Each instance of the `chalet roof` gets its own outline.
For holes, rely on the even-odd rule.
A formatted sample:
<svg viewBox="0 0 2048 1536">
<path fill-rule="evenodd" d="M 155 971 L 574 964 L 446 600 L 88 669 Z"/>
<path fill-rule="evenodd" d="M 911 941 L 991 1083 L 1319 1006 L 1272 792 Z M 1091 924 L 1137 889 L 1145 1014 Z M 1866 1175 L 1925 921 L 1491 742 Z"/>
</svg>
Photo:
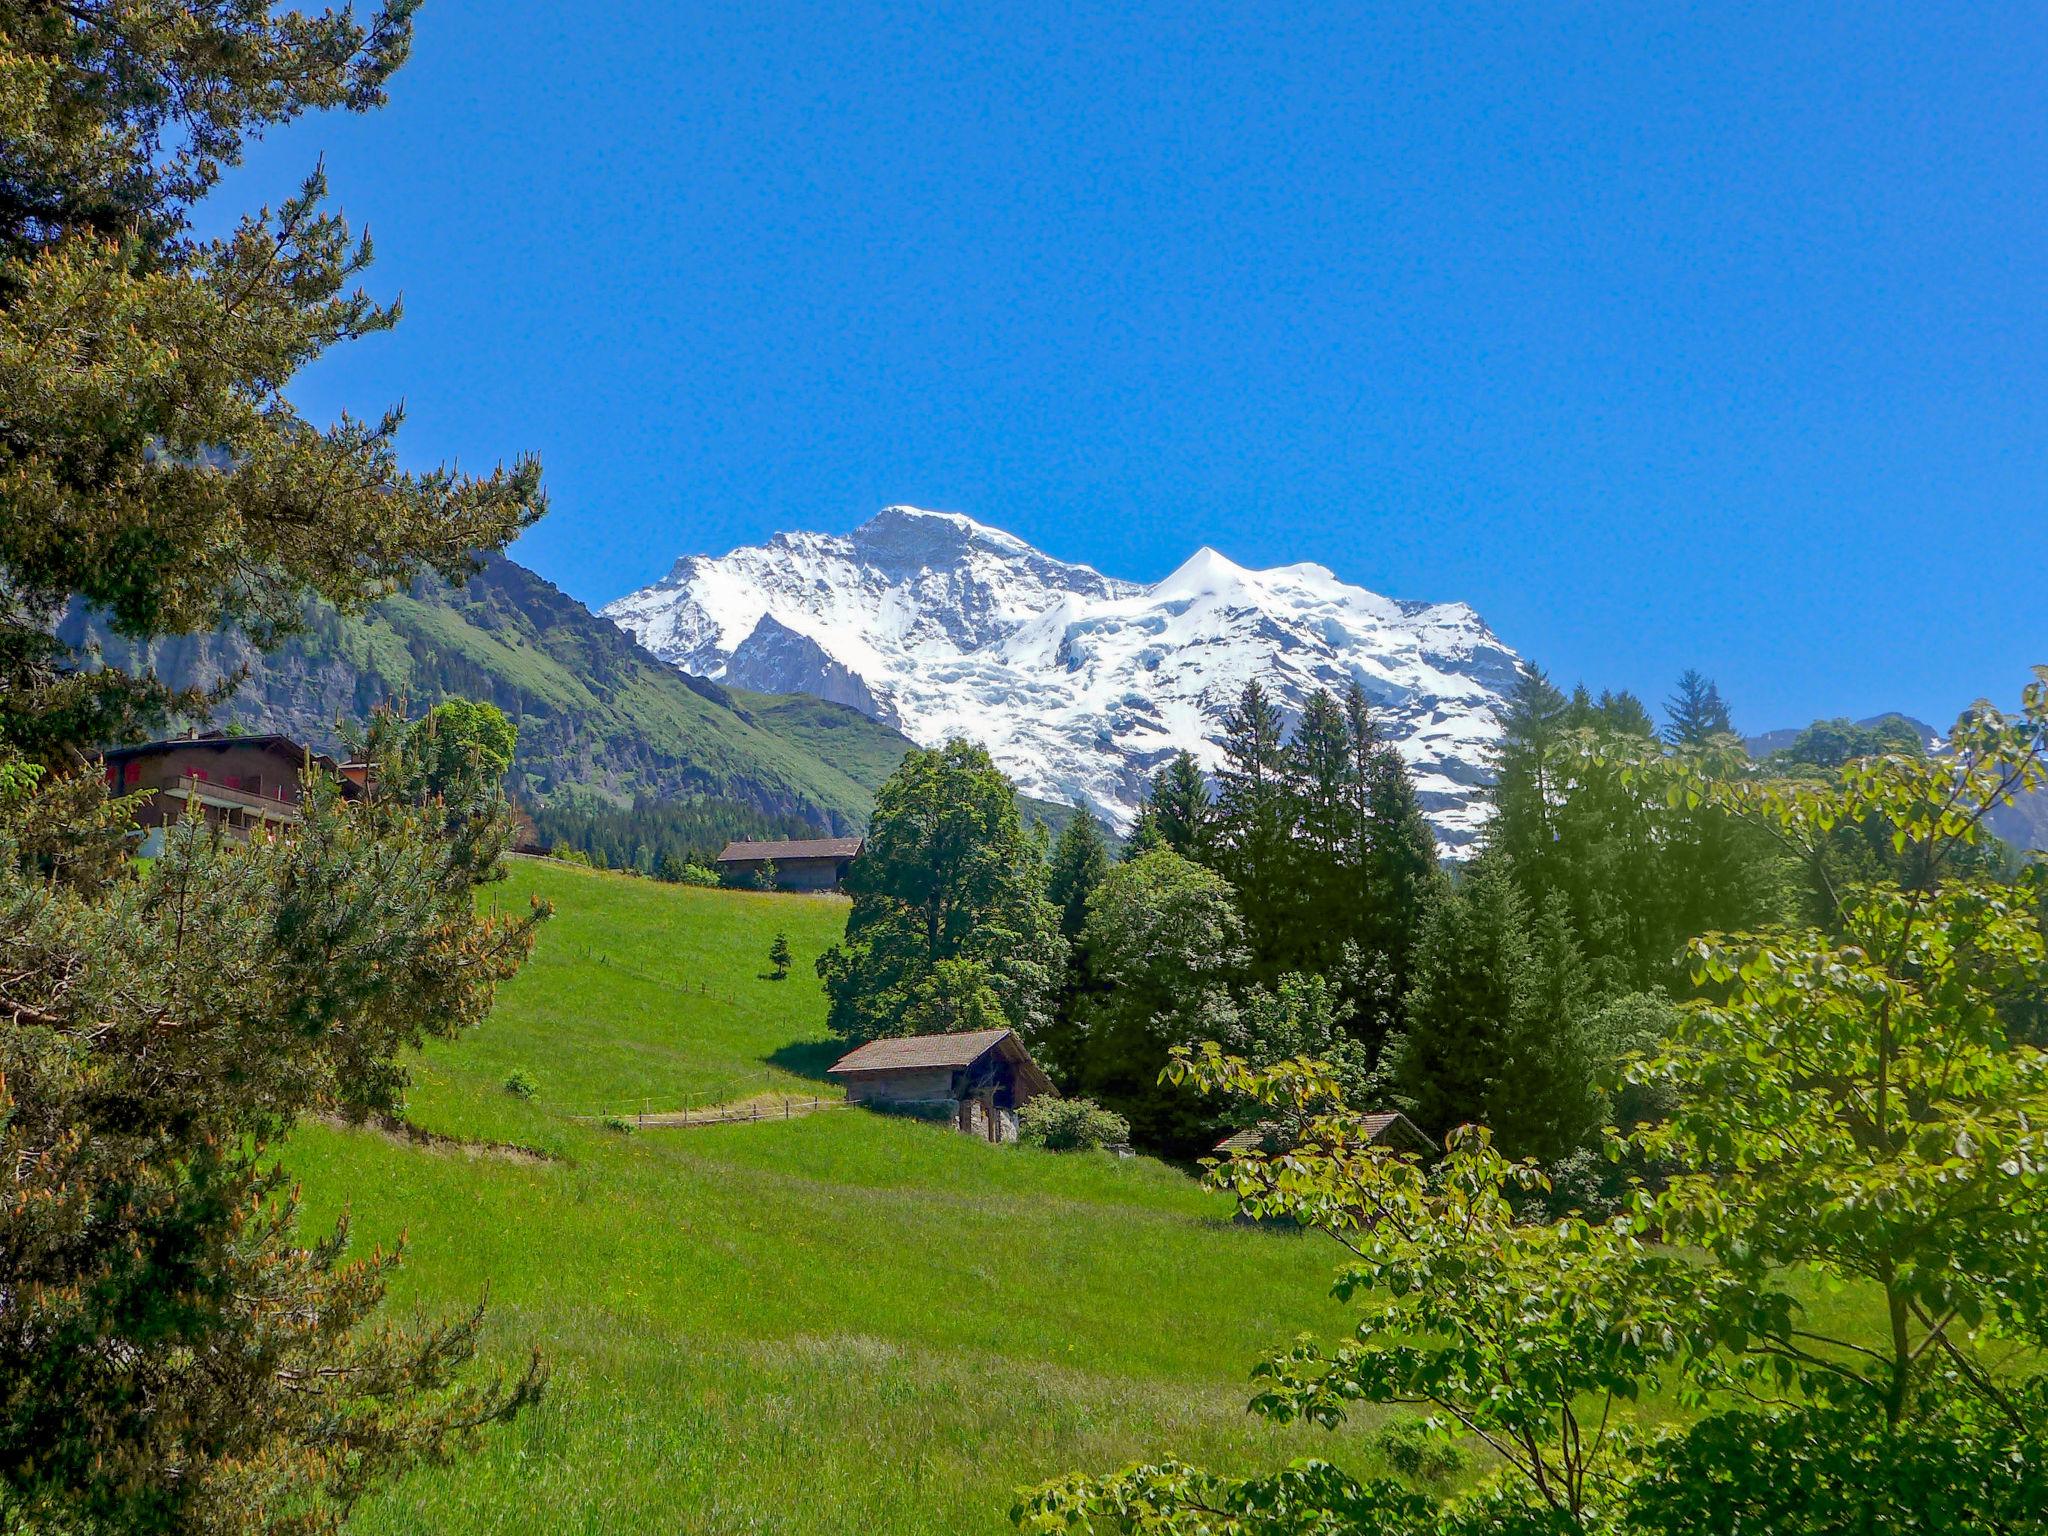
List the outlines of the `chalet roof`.
<svg viewBox="0 0 2048 1536">
<path fill-rule="evenodd" d="M 1359 1117 L 1359 1127 L 1367 1144 L 1382 1143 L 1390 1145 L 1405 1143 L 1415 1150 L 1437 1151 L 1436 1144 L 1407 1117 L 1399 1112 L 1370 1113 Z M 1268 1121 L 1236 1132 L 1218 1142 L 1213 1151 L 1225 1155 L 1258 1148 L 1280 1130 L 1278 1123 Z"/>
<path fill-rule="evenodd" d="M 880 1073 L 906 1070 L 968 1068 L 995 1049 L 1010 1060 L 1036 1093 L 1052 1093 L 1054 1088 L 1011 1029 L 996 1029 L 958 1033 L 887 1038 L 868 1042 L 844 1056 L 829 1069 L 829 1075 Z"/>
<path fill-rule="evenodd" d="M 802 859 L 850 859 L 860 852 L 864 839 L 858 836 L 815 839 L 748 841 L 730 841 L 716 859 L 718 863 L 757 861 L 785 862 Z"/>
<path fill-rule="evenodd" d="M 302 762 L 309 760 L 331 774 L 340 771 L 335 759 L 283 734 L 216 734 L 167 739 L 109 748 L 100 753 L 102 761 L 115 763 L 191 749 L 224 751 L 238 749 L 271 751 Z"/>
</svg>

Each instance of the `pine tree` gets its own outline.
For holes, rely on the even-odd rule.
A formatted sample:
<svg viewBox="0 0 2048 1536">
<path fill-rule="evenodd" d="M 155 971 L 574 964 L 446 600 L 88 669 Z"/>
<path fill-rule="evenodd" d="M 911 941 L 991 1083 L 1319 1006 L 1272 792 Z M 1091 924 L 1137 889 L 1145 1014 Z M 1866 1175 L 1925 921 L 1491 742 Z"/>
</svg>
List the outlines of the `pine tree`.
<svg viewBox="0 0 2048 1536">
<path fill-rule="evenodd" d="M 1610 735 L 1636 737 L 1655 740 L 1656 728 L 1647 708 L 1634 693 L 1624 690 L 1617 692 L 1603 690 L 1598 702 L 1594 724 L 1596 728 Z"/>
<path fill-rule="evenodd" d="M 1217 865 L 1238 895 L 1258 976 L 1274 980 L 1284 969 L 1294 905 L 1292 831 L 1282 713 L 1257 679 L 1251 679 L 1223 723 L 1223 762 L 1215 813 L 1218 840 Z"/>
<path fill-rule="evenodd" d="M 147 673 L 105 669 L 52 637 L 46 617 L 79 597 L 120 637 L 146 644 L 161 636 L 237 626 L 262 642 L 304 623 L 313 596 L 352 611 L 431 570 L 458 580 L 541 513 L 537 464 L 481 478 L 400 469 L 395 443 L 400 411 L 315 426 L 283 392 L 297 372 L 336 344 L 390 328 L 398 317 L 356 287 L 370 252 L 324 204 L 326 184 L 318 170 L 273 214 L 251 215 L 218 240 L 192 236 L 193 206 L 263 130 L 313 109 L 374 107 L 410 45 L 410 3 L 359 19 L 347 6 L 316 14 L 257 5 L 136 6 L 84 0 L 72 5 L 0 7 L 0 56 L 15 87 L 0 93 L 0 592 L 0 742 L 58 766 L 69 743 L 131 738 L 174 707 L 203 713 L 210 698 L 172 692 Z"/>
<path fill-rule="evenodd" d="M 1601 1124 L 1606 1104 L 1595 1077 L 1601 1064 L 1590 1026 L 1593 1003 L 1592 978 L 1574 936 L 1569 910 L 1560 893 L 1552 893 L 1543 903 L 1530 929 L 1531 991 L 1522 1008 L 1510 1014 L 1502 1037 L 1500 1071 L 1487 1096 L 1487 1117 L 1500 1146 L 1511 1154 L 1549 1162 L 1589 1143 Z"/>
<path fill-rule="evenodd" d="M 1329 975 L 1339 965 L 1345 944 L 1359 944 L 1369 915 L 1358 866 L 1365 829 L 1356 821 L 1355 767 L 1344 709 L 1330 692 L 1318 689 L 1309 695 L 1283 759 L 1285 794 L 1282 818 L 1292 837 L 1286 884 L 1279 893 L 1288 906 L 1276 928 L 1281 938 L 1270 964 L 1286 970 Z"/>
<path fill-rule="evenodd" d="M 1392 1071 L 1397 1091 L 1420 1125 L 1439 1138 L 1462 1123 L 1488 1123 L 1508 1062 L 1510 1044 L 1530 1037 L 1539 1023 L 1541 978 L 1530 937 L 1527 904 L 1501 860 L 1484 857 L 1475 862 L 1462 885 L 1445 891 L 1424 920 L 1419 940 L 1405 1032 L 1392 1046 Z"/>
<path fill-rule="evenodd" d="M 1597 1048 L 1591 1033 L 1592 985 L 1562 898 L 1551 897 L 1536 916 L 1501 860 L 1481 858 L 1462 886 L 1439 899 L 1424 925 L 1406 1035 L 1395 1052 L 1395 1081 L 1421 1124 L 1439 1135 L 1467 1121 L 1489 1125 L 1501 1149 L 1510 1156 L 1553 1160 L 1587 1143 L 1600 1124 L 1605 1105 L 1597 1084 Z"/>
<path fill-rule="evenodd" d="M 768 954 L 770 969 L 770 979 L 779 980 L 787 979 L 793 960 L 791 948 L 786 935 L 778 932 L 772 941 Z"/>
<path fill-rule="evenodd" d="M 1550 756 L 1568 725 L 1574 708 L 1539 668 L 1526 665 L 1511 693 L 1501 723 L 1502 735 L 1493 755 L 1495 782 L 1491 793 L 1495 811 L 1486 833 L 1487 846 L 1505 856 L 1526 876 L 1542 869 L 1553 841 Z"/>
<path fill-rule="evenodd" d="M 131 4 L 0 5 L 0 616 L 0 1168 L 0 1524 L 61 1531 L 332 1531 L 355 1498 L 404 1466 L 441 1459 L 533 1398 L 535 1375 L 502 1389 L 462 1385 L 482 1319 L 379 1323 L 392 1254 L 346 1258 L 347 1224 L 306 1242 L 277 1150 L 300 1115 L 393 1113 L 413 1048 L 476 1023 L 527 951 L 535 918 L 480 913 L 475 889 L 497 877 L 512 823 L 483 748 L 429 766 L 423 737 L 380 719 L 365 742 L 378 776 L 361 797 L 312 779 L 293 838 L 238 846 L 179 827 L 147 869 L 125 859 L 131 808 L 110 800 L 82 754 L 223 697 L 172 692 L 144 668 L 162 639 L 225 628 L 262 647 L 315 614 L 356 610 L 430 572 L 459 581 L 542 512 L 537 464 L 481 478 L 399 467 L 396 411 L 314 424 L 287 395 L 296 373 L 335 346 L 397 320 L 357 287 L 369 253 L 330 210 L 318 171 L 275 212 L 246 217 L 219 239 L 193 233 L 193 207 L 265 129 L 322 107 L 373 108 L 411 44 L 410 3 L 312 13 L 264 4 Z M 54 637 L 49 618 L 76 601 L 132 646 L 136 670 L 105 666 Z"/>
<path fill-rule="evenodd" d="M 1191 754 L 1181 750 L 1153 775 L 1142 828 L 1133 831 L 1145 841 L 1153 836 L 1180 856 L 1205 864 L 1214 862 L 1215 810 L 1208 782 Z"/>
<path fill-rule="evenodd" d="M 1331 694 L 1318 688 L 1306 700 L 1283 761 L 1291 805 L 1288 818 L 1300 842 L 1304 862 L 1313 867 L 1312 881 L 1320 885 L 1333 880 L 1336 868 L 1356 845 L 1362 830 L 1353 820 L 1357 801 L 1353 791 L 1355 764 L 1345 710 Z"/>
<path fill-rule="evenodd" d="M 1092 813 L 1082 808 L 1070 819 L 1053 848 L 1047 882 L 1047 897 L 1058 911 L 1061 930 L 1070 943 L 1077 939 L 1085 921 L 1088 899 L 1109 869 L 1108 848 L 1100 824 Z"/>
<path fill-rule="evenodd" d="M 1675 694 L 1665 704 L 1667 720 L 1665 739 L 1676 746 L 1702 747 L 1720 736 L 1732 735 L 1734 731 L 1729 709 L 1715 682 L 1696 669 L 1688 668 L 1679 677 Z"/>
<path fill-rule="evenodd" d="M 1371 922 L 1365 940 L 1378 955 L 1399 996 L 1405 994 L 1411 976 L 1420 929 L 1441 881 L 1435 834 L 1423 814 L 1406 764 L 1392 745 L 1372 748 L 1365 775 L 1368 812 L 1365 841 L 1370 863 L 1369 885 Z"/>
</svg>

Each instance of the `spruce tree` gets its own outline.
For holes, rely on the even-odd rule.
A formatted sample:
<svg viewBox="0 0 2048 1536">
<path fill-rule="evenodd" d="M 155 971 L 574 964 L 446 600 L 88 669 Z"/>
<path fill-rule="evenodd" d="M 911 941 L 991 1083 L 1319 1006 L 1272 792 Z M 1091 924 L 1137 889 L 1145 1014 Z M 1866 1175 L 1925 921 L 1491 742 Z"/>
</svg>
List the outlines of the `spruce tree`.
<svg viewBox="0 0 2048 1536">
<path fill-rule="evenodd" d="M 1541 978 L 1530 937 L 1527 904 L 1501 860 L 1483 857 L 1475 863 L 1462 884 L 1441 894 L 1422 925 L 1407 1008 L 1407 1027 L 1392 1049 L 1392 1073 L 1397 1091 L 1418 1123 L 1438 1138 L 1464 1123 L 1488 1123 L 1507 1064 L 1510 1044 L 1532 1036 L 1539 1022 Z"/>
<path fill-rule="evenodd" d="M 1537 666 L 1525 666 L 1510 695 L 1501 722 L 1502 735 L 1493 752 L 1494 784 L 1491 797 L 1496 811 L 1485 833 L 1488 848 L 1501 854 L 1527 875 L 1541 870 L 1552 846 L 1551 755 L 1568 726 L 1573 707 Z"/>
<path fill-rule="evenodd" d="M 1435 834 L 1422 812 L 1407 765 L 1393 746 L 1383 744 L 1371 750 L 1365 778 L 1369 819 L 1364 833 L 1370 868 L 1369 892 L 1371 923 L 1366 936 L 1399 994 L 1404 996 L 1410 980 L 1420 930 L 1441 880 Z"/>
<path fill-rule="evenodd" d="M 1647 708 L 1635 694 L 1626 690 L 1617 692 L 1602 690 L 1593 724 L 1603 732 L 1612 735 L 1655 739 L 1657 734 L 1655 726 Z"/>
<path fill-rule="evenodd" d="M 1070 819 L 1053 848 L 1047 882 L 1047 897 L 1058 912 L 1061 931 L 1070 943 L 1078 938 L 1085 920 L 1088 899 L 1109 869 L 1110 860 L 1100 824 L 1092 813 L 1082 808 Z"/>
<path fill-rule="evenodd" d="M 1530 990 L 1521 1007 L 1509 1014 L 1501 1040 L 1499 1072 L 1487 1095 L 1486 1113 L 1499 1145 L 1511 1155 L 1552 1161 L 1588 1144 L 1600 1125 L 1606 1105 L 1596 1079 L 1601 1064 L 1591 1028 L 1593 1001 L 1592 976 L 1578 948 L 1568 907 L 1560 893 L 1552 893 L 1542 904 L 1529 928 Z"/>
<path fill-rule="evenodd" d="M 1360 944 L 1370 909 L 1357 867 L 1365 829 L 1356 821 L 1355 767 L 1344 709 L 1332 694 L 1319 689 L 1309 695 L 1284 755 L 1285 783 L 1284 823 L 1293 834 L 1287 879 L 1279 894 L 1286 903 L 1272 964 L 1285 970 L 1329 975 L 1339 966 L 1345 946 Z"/>
<path fill-rule="evenodd" d="M 1146 842 L 1155 835 L 1162 844 L 1183 857 L 1208 865 L 1215 860 L 1215 810 L 1208 782 L 1192 755 L 1183 749 L 1152 775 L 1146 811 L 1133 835 Z"/>
<path fill-rule="evenodd" d="M 1664 738 L 1675 746 L 1702 747 L 1721 736 L 1733 735 L 1734 729 L 1729 709 L 1715 682 L 1696 669 L 1688 668 L 1679 677 L 1675 692 L 1665 705 L 1667 720 Z"/>
<path fill-rule="evenodd" d="M 1257 679 L 1251 679 L 1223 723 L 1223 753 L 1215 815 L 1218 838 L 1218 867 L 1237 893 L 1258 975 L 1273 979 L 1283 971 L 1293 912 L 1293 831 L 1281 710 Z"/>
</svg>

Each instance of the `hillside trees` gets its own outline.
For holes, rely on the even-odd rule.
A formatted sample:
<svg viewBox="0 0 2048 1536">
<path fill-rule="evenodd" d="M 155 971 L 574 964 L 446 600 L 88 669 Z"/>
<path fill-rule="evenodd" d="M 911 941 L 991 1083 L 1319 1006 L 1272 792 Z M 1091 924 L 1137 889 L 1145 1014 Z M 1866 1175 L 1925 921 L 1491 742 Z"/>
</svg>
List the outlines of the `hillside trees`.
<svg viewBox="0 0 2048 1536">
<path fill-rule="evenodd" d="M 1165 848 L 1116 865 L 1092 895 L 1082 940 L 1092 987 L 1081 998 L 1069 1057 L 1056 1063 L 1069 1081 L 1126 1116 L 1137 1139 L 1150 1147 L 1198 1151 L 1214 1123 L 1214 1112 L 1183 1092 L 1161 1086 L 1159 1078 L 1175 1046 L 1237 1038 L 1238 1012 L 1233 989 L 1240 985 L 1248 958 L 1235 896 L 1222 877 Z"/>
<path fill-rule="evenodd" d="M 1389 1076 L 1412 1115 L 1431 1135 L 1442 1136 L 1464 1124 L 1488 1125 L 1509 1155 L 1551 1160 L 1587 1143 L 1605 1110 L 1596 1079 L 1601 1068 L 1587 1027 L 1590 993 L 1586 969 L 1560 905 L 1553 900 L 1536 916 L 1502 860 L 1484 857 L 1462 884 L 1437 901 L 1423 925 L 1405 1027 L 1388 1052 Z"/>
<path fill-rule="evenodd" d="M 829 999 L 828 1025 L 850 1042 L 920 1031 L 915 1021 L 961 1017 L 964 1009 L 983 1019 L 991 999 L 1001 1019 L 1035 1047 L 1048 1033 L 1067 955 L 1057 912 L 1047 898 L 1040 846 L 1022 827 L 1013 788 L 982 748 L 956 740 L 941 748 L 912 750 L 878 792 L 866 845 L 848 873 L 847 888 L 854 899 L 844 938 L 816 962 Z M 965 996 L 948 1002 L 945 986 L 964 989 Z"/>
<path fill-rule="evenodd" d="M 189 235 L 191 210 L 253 135 L 311 108 L 373 108 L 410 43 L 410 4 L 359 17 L 239 4 L 0 6 L 0 952 L 0 1168 L 0 1525 L 49 1531 L 327 1531 L 363 1492 L 405 1465 L 443 1456 L 531 1399 L 538 1375 L 504 1386 L 462 1384 L 481 1318 L 382 1324 L 374 1320 L 395 1253 L 348 1260 L 346 1223 L 305 1247 L 275 1146 L 300 1114 L 383 1115 L 402 1107 L 404 1050 L 475 1023 L 527 950 L 538 915 L 478 914 L 474 893 L 493 878 L 511 826 L 496 787 L 466 758 L 429 773 L 409 733 L 387 717 L 369 728 L 376 787 L 359 799 L 311 779 L 298 833 L 280 842 L 234 843 L 189 822 L 145 870 L 128 861 L 131 804 L 110 798 L 85 752 L 206 700 L 170 691 L 146 670 L 147 641 L 227 627 L 268 645 L 320 600 L 353 611 L 429 570 L 457 580 L 541 513 L 537 465 L 477 478 L 397 467 L 397 413 L 315 427 L 284 393 L 298 370 L 334 345 L 388 327 L 397 315 L 351 287 L 369 253 L 323 205 L 323 178 L 215 241 Z M 74 599 L 146 662 L 97 668 L 45 628 Z"/>
<path fill-rule="evenodd" d="M 1603 1224 L 1520 1221 L 1512 1191 L 1539 1185 L 1536 1169 L 1499 1160 L 1479 1132 L 1464 1133 L 1434 1176 L 1356 1141 L 1336 1083 L 1316 1064 L 1286 1061 L 1261 1071 L 1214 1049 L 1184 1055 L 1177 1073 L 1304 1116 L 1309 1132 L 1282 1156 L 1244 1153 L 1211 1176 L 1257 1213 L 1291 1215 L 1335 1236 L 1354 1256 L 1337 1289 L 1361 1309 L 1353 1337 L 1331 1348 L 1308 1341 L 1260 1366 L 1255 1412 L 1335 1425 L 1361 1403 L 1422 1402 L 1496 1452 L 1495 1470 L 1440 1504 L 1312 1462 L 1266 1478 L 1225 1477 L 1170 1463 L 1048 1485 L 1019 1508 L 1033 1530 L 1295 1533 L 1310 1531 L 1597 1532 L 1642 1536 L 1739 1529 L 1800 1536 L 2033 1529 L 2048 1492 L 2039 1351 L 2048 1338 L 2048 1210 L 2040 1127 L 2048 1113 L 2048 1059 L 2006 1022 L 2048 975 L 2037 889 L 1990 872 L 1972 856 L 1990 808 L 2048 779 L 2048 668 L 2014 717 L 1979 707 L 1958 724 L 1952 758 L 1847 764 L 1827 782 L 1701 778 L 1687 758 L 1646 760 L 1637 773 L 1801 846 L 1871 816 L 1887 825 L 1908 877 L 1847 889 L 1832 923 L 1699 938 L 1689 947 L 1707 998 L 1648 1031 L 1670 1035 L 1630 1072 L 1663 1109 L 1628 1138 L 1636 1152 L 1676 1163 L 1666 1190 L 1638 1195 L 1633 1217 Z M 1645 1437 L 1621 1407 L 1677 1377 L 1687 1381 L 1702 1411 L 1687 1425 Z M 1678 1240 L 1689 1252 L 1643 1242 L 1644 1231 Z M 1818 1274 L 1826 1305 L 1795 1279 Z"/>
<path fill-rule="evenodd" d="M 1595 703 L 1582 688 L 1569 700 L 1532 667 L 1514 692 L 1496 753 L 1495 816 L 1486 833 L 1486 848 L 1503 859 L 1532 903 L 1562 899 L 1599 991 L 1606 995 L 1680 985 L 1679 948 L 1694 933 L 1756 925 L 1782 914 L 1787 897 L 1783 852 L 1766 831 L 1737 821 L 1719 806 L 1670 796 L 1639 771 L 1668 757 L 1689 762 L 1699 774 L 1732 778 L 1749 772 L 1748 756 L 1731 736 L 1716 733 L 1703 744 L 1666 749 L 1657 741 L 1638 705 L 1612 694 Z"/>
</svg>

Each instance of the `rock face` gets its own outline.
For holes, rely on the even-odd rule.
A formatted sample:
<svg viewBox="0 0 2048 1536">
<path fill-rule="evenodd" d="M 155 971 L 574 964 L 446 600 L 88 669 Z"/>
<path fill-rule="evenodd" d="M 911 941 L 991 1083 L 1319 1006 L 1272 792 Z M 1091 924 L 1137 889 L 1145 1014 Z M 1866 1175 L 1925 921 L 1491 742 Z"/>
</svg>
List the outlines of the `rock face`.
<svg viewBox="0 0 2048 1536">
<path fill-rule="evenodd" d="M 1151 771 L 1182 747 L 1213 771 L 1223 717 L 1247 679 L 1263 678 L 1291 712 L 1317 685 L 1339 690 L 1358 680 L 1414 774 L 1422 803 L 1447 853 L 1468 850 L 1486 818 L 1487 757 L 1520 662 L 1467 605 L 1399 602 L 1346 583 L 1312 563 L 1252 572 L 1205 548 L 1151 587 L 1053 559 L 1013 536 L 960 515 L 893 506 L 846 536 L 791 532 L 720 557 L 686 556 L 660 581 L 601 610 L 659 657 L 686 671 L 748 687 L 808 692 L 852 705 L 928 744 L 958 735 L 982 742 L 1027 795 L 1091 806 L 1121 830 L 1131 824 Z"/>
</svg>

